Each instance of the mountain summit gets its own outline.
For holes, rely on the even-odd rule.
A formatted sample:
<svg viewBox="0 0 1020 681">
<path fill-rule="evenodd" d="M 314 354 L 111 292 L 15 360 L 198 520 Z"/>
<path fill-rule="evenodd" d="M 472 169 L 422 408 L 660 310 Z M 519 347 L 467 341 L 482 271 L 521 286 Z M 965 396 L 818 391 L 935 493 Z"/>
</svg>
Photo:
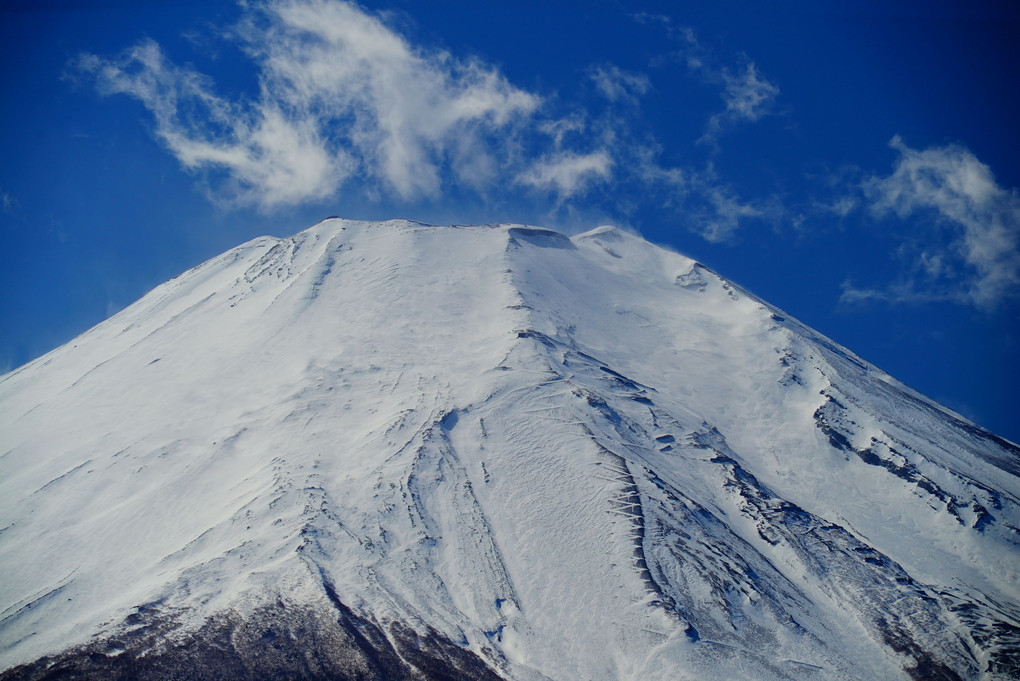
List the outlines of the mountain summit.
<svg viewBox="0 0 1020 681">
<path fill-rule="evenodd" d="M 258 238 L 188 271 L 73 341 L 0 379 L 0 666 L 2 679 L 510 679 L 524 681 L 726 679 L 1009 679 L 1020 673 L 1020 449 L 935 403 L 693 260 L 606 226 L 574 237 L 526 226 L 436 227 L 405 221 L 370 223 L 330 219 L 288 239 Z"/>
</svg>

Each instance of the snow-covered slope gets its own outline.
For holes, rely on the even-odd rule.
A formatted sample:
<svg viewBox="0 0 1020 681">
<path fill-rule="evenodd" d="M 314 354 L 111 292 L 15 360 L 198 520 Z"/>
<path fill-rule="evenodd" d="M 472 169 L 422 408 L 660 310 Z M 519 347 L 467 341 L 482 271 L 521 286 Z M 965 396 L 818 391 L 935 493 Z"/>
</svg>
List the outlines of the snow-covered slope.
<svg viewBox="0 0 1020 681">
<path fill-rule="evenodd" d="M 72 342 L 0 379 L 0 666 L 6 679 L 158 678 L 799 679 L 1008 679 L 1020 675 L 1020 449 L 941 407 L 704 267 L 619 230 L 600 228 L 573 238 L 524 226 L 435 227 L 404 221 L 362 223 L 330 219 L 289 239 L 259 238 L 187 272 Z"/>
</svg>

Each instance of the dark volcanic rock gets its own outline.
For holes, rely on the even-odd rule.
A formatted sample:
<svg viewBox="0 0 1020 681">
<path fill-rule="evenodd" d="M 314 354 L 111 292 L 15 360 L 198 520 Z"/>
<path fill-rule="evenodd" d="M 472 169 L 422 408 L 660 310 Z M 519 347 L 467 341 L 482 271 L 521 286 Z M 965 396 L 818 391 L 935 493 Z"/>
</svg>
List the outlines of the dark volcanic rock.
<svg viewBox="0 0 1020 681">
<path fill-rule="evenodd" d="M 154 609 L 130 616 L 118 635 L 104 639 L 0 673 L 1 681 L 382 681 L 413 679 L 417 681 L 499 681 L 500 677 L 477 655 L 431 631 L 422 636 L 401 623 L 378 624 L 359 617 L 336 600 L 334 611 L 317 611 L 307 608 L 287 608 L 282 602 L 259 609 L 244 619 L 235 613 L 212 620 L 196 631 L 179 637 L 172 634 L 180 627 L 175 620 Z"/>
</svg>

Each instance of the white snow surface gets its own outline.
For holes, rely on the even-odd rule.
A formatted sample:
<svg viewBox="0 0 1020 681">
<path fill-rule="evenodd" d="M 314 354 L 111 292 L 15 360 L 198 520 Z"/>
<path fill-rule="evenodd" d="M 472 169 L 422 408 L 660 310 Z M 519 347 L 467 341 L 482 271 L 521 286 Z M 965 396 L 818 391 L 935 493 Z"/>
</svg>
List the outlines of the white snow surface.
<svg viewBox="0 0 1020 681">
<path fill-rule="evenodd" d="M 0 379 L 0 670 L 112 633 L 143 605 L 177 613 L 185 633 L 219 611 L 244 612 L 280 592 L 296 603 L 325 605 L 324 582 L 356 612 L 374 621 L 433 629 L 477 654 L 507 679 L 900 679 L 917 678 L 921 651 L 962 678 L 1005 679 L 1020 655 L 1020 456 L 1015 446 L 987 433 L 692 260 L 617 229 L 603 227 L 575 237 L 520 225 L 437 227 L 406 221 L 371 223 L 329 219 L 288 239 L 258 238 L 182 274 L 78 338 Z"/>
</svg>

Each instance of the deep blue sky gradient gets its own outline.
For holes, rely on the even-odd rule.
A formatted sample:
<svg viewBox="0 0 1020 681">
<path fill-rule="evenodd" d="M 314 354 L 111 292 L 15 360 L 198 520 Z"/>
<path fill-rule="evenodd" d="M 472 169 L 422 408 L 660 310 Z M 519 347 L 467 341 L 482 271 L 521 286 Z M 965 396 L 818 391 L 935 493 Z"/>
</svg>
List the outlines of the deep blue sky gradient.
<svg viewBox="0 0 1020 681">
<path fill-rule="evenodd" d="M 418 49 L 479 61 L 500 72 L 512 85 L 542 97 L 542 115 L 552 119 L 582 112 L 588 120 L 614 126 L 633 144 L 655 144 L 660 165 L 705 171 L 744 201 L 771 207 L 765 218 L 743 220 L 725 241 L 709 242 L 688 217 L 704 207 L 695 191 L 678 205 L 662 187 L 652 190 L 615 165 L 612 178 L 566 200 L 521 187 L 484 195 L 451 182 L 437 195 L 408 200 L 354 180 L 330 197 L 272 209 L 233 206 L 222 199 L 223 170 L 186 171 L 157 138 L 152 117 L 135 97 L 99 94 L 95 83 L 73 66 L 82 53 L 111 59 L 146 37 L 159 43 L 169 60 L 212 77 L 218 93 L 240 101 L 258 97 L 258 70 L 225 33 L 244 13 L 231 2 L 111 2 L 14 2 L 0 12 L 0 235 L 0 369 L 9 370 L 62 344 L 185 269 L 256 235 L 289 235 L 329 215 L 369 219 L 407 217 L 433 223 L 529 222 L 574 231 L 611 221 L 696 258 L 930 396 L 1013 441 L 1020 441 L 1017 387 L 1020 382 L 1020 292 L 1010 288 L 994 306 L 957 301 L 840 301 L 845 285 L 882 290 L 911 275 L 912 253 L 923 248 L 953 254 L 953 228 L 932 211 L 881 215 L 871 211 L 861 188 L 870 178 L 889 177 L 900 156 L 888 143 L 897 134 L 911 150 L 962 147 L 993 171 L 998 187 L 1015 195 L 1020 183 L 1020 12 L 1008 3 L 610 2 L 494 2 L 389 0 L 361 5 Z M 710 118 L 724 107 L 718 73 L 737 74 L 750 63 L 779 92 L 765 116 L 725 126 L 713 143 L 698 142 Z M 650 87 L 632 103 L 607 104 L 590 78 L 594 68 L 611 66 L 645 76 Z M 699 73 L 684 62 L 692 47 L 676 34 L 690 28 L 709 67 Z M 857 207 L 841 216 L 820 206 L 854 196 Z"/>
</svg>

